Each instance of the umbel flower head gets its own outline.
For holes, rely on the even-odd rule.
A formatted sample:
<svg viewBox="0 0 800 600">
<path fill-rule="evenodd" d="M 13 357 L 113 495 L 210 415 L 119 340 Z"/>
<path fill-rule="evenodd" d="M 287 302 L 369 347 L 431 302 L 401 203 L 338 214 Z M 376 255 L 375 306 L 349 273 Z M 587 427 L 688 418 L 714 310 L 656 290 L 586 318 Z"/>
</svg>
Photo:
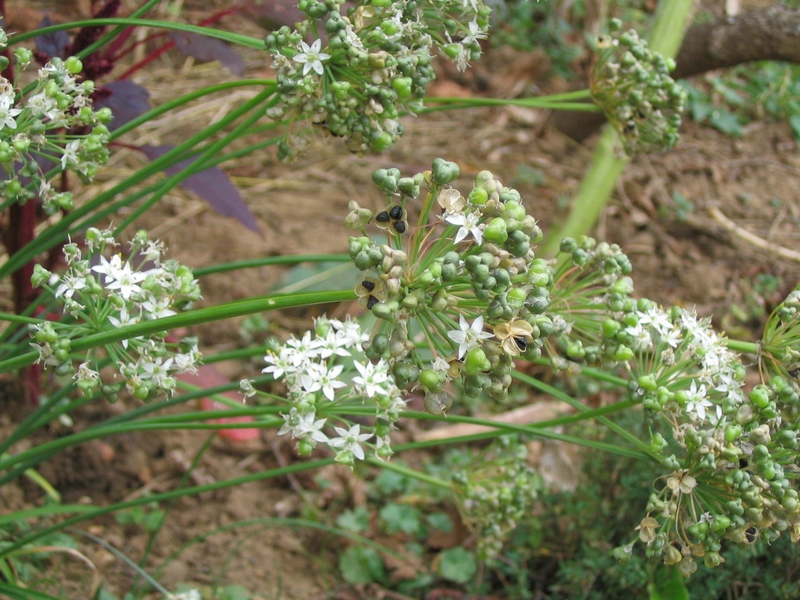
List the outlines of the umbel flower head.
<svg viewBox="0 0 800 600">
<path fill-rule="evenodd" d="M 634 30 L 621 32 L 622 22 L 613 18 L 610 23 L 610 34 L 598 37 L 591 75 L 591 90 L 593 99 L 601 106 L 609 121 L 619 134 L 627 154 L 644 153 L 667 150 L 675 146 L 679 139 L 679 129 L 686 98 L 685 90 L 668 75 L 675 67 L 675 62 L 648 48 L 646 41 L 640 38 Z"/>
<path fill-rule="evenodd" d="M 387 208 L 373 215 L 354 201 L 345 220 L 350 229 L 360 230 L 362 236 L 350 238 L 349 251 L 356 266 L 363 271 L 355 290 L 360 304 L 380 319 L 364 348 L 368 359 L 387 362 L 398 388 L 422 391 L 428 411 L 442 413 L 452 405 L 452 396 L 462 392 L 470 397 L 485 393 L 496 399 L 505 398 L 515 360 L 535 360 L 548 353 L 560 369 L 565 356 L 591 364 L 620 362 L 613 356 L 617 348 L 601 347 L 603 320 L 622 303 L 629 305 L 629 262 L 616 245 L 596 244 L 589 238 L 564 246 L 569 259 L 555 263 L 536 257 L 533 246 L 543 237 L 535 219 L 528 214 L 518 191 L 504 186 L 488 171 L 479 172 L 470 191 L 463 194 L 451 185 L 461 173 L 456 164 L 437 158 L 429 171 L 405 177 L 396 169 L 378 169 L 372 179 L 386 199 Z M 368 237 L 369 218 L 389 235 L 388 244 L 378 245 Z M 412 215 L 409 200 L 424 195 L 420 214 Z M 412 342 L 414 330 L 423 332 L 419 342 Z M 608 298 L 606 303 L 598 303 L 593 296 Z"/>
<path fill-rule="evenodd" d="M 316 320 L 314 330 L 306 332 L 302 338 L 291 338 L 284 344 L 270 350 L 265 359 L 268 365 L 262 371 L 285 384 L 286 392 L 282 400 L 290 409 L 283 414 L 284 424 L 279 431 L 279 435 L 290 434 L 296 440 L 299 453 L 306 456 L 320 443 L 326 445 L 336 453 L 336 461 L 350 465 L 365 458 L 364 446 L 370 446 L 379 460 L 392 455 L 390 434 L 406 405 L 389 372 L 389 365 L 384 361 L 371 362 L 364 360 L 361 346 L 368 338 L 356 321 L 321 318 Z M 347 427 L 328 424 L 331 417 L 323 416 L 334 410 L 340 416 L 349 405 L 363 410 L 365 404 L 372 407 L 375 419 L 373 425 L 351 424 Z M 336 416 L 334 423 L 343 417 Z"/>
<path fill-rule="evenodd" d="M 48 214 L 73 209 L 73 199 L 70 193 L 57 191 L 47 179 L 44 173 L 60 166 L 61 171 L 73 171 L 83 182 L 90 182 L 108 158 L 109 131 L 105 124 L 111 120 L 111 110 L 106 108 L 94 111 L 90 97 L 95 88 L 92 80 L 77 81 L 76 76 L 82 69 L 81 61 L 73 56 L 64 60 L 54 57 L 38 71 L 38 76 L 32 85 L 25 88 L 26 94 L 21 94 L 14 82 L 0 75 L 0 167 L 4 171 L 0 181 L 0 191 L 5 199 L 23 203 L 38 196 Z M 27 68 L 31 61 L 32 52 L 24 48 L 17 48 L 12 55 L 18 71 Z M 6 34 L 0 28 L 0 50 L 6 49 Z M 0 72 L 9 65 L 9 58 L 0 55 Z M 74 131 L 89 131 L 89 134 L 75 134 Z"/>
<path fill-rule="evenodd" d="M 273 57 L 273 67 L 277 70 L 278 102 L 267 112 L 273 119 L 306 120 L 338 137 L 343 137 L 347 148 L 354 152 L 379 151 L 388 148 L 404 131 L 398 120 L 402 113 L 413 113 L 421 109 L 427 85 L 436 78 L 430 58 L 436 50 L 463 70 L 481 55 L 480 41 L 486 37 L 490 11 L 481 0 L 380 0 L 376 2 L 360 2 L 351 8 L 339 0 L 301 0 L 299 7 L 307 17 L 293 30 L 285 26 L 267 36 L 265 41 L 266 49 Z M 287 159 L 294 149 L 284 141 L 279 148 L 280 156 Z"/>
<path fill-rule="evenodd" d="M 106 256 L 118 246 L 110 231 L 88 228 L 85 241 L 88 254 L 84 259 L 80 246 L 71 242 L 63 247 L 68 269 L 60 278 L 37 264 L 32 277 L 32 285 L 50 290 L 72 319 L 54 322 L 48 321 L 30 327 L 33 340 L 31 344 L 39 353 L 38 362 L 54 367 L 59 375 L 73 375 L 78 387 L 86 394 L 92 393 L 99 387 L 109 400 L 115 400 L 123 384 L 137 399 L 148 400 L 172 393 L 176 385 L 175 374 L 194 372 L 201 358 L 196 338 L 186 338 L 176 343 L 166 342 L 164 335 L 139 336 L 109 344 L 82 357 L 77 372 L 74 366 L 77 359 L 70 352 L 72 341 L 84 336 L 176 314 L 200 298 L 200 290 L 191 270 L 175 261 L 162 259 L 164 244 L 148 239 L 145 231 L 137 232 L 130 244 L 133 258 L 125 259 L 118 253 Z M 98 370 L 107 358 L 116 368 L 115 378 L 121 376 L 123 381 L 102 381 Z"/>
</svg>

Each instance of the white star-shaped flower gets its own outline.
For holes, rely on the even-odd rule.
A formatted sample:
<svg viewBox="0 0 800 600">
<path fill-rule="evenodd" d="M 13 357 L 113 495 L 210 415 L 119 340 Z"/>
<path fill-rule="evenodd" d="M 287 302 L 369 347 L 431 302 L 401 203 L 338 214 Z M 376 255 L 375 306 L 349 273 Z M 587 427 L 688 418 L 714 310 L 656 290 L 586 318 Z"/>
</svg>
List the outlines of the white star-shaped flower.
<svg viewBox="0 0 800 600">
<path fill-rule="evenodd" d="M 356 458 L 362 460 L 366 457 L 360 444 L 370 438 L 374 435 L 370 433 L 360 434 L 360 424 L 355 424 L 349 430 L 338 427 L 333 427 L 340 437 L 331 438 L 328 443 L 332 448 L 342 448 L 336 456 L 349 452 Z"/>
<path fill-rule="evenodd" d="M 323 66 L 322 62 L 330 58 L 330 55 L 321 51 L 321 40 L 317 39 L 310 46 L 303 41 L 299 42 L 302 51 L 293 57 L 293 61 L 303 64 L 303 76 L 307 75 L 312 70 L 319 75 L 323 75 Z"/>
<path fill-rule="evenodd" d="M 471 325 L 468 322 L 463 316 L 459 316 L 459 330 L 452 330 L 447 332 L 448 337 L 453 341 L 459 344 L 458 353 L 459 359 L 462 359 L 467 352 L 479 346 L 482 340 L 493 337 L 493 333 L 483 332 L 484 320 L 482 316 L 478 316 Z"/>
<path fill-rule="evenodd" d="M 468 234 L 472 234 L 478 244 L 482 244 L 483 235 L 482 228 L 479 222 L 480 216 L 476 211 L 467 215 L 461 214 L 451 214 L 445 217 L 445 221 L 449 223 L 460 227 L 455 236 L 455 243 L 459 243 L 466 238 Z"/>
</svg>

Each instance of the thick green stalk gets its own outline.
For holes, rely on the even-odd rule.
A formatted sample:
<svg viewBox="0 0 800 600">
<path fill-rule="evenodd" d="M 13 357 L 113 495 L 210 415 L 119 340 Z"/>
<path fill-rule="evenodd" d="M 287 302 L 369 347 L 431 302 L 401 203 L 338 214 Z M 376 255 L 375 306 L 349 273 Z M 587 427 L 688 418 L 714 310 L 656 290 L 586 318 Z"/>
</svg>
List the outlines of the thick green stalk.
<svg viewBox="0 0 800 600">
<path fill-rule="evenodd" d="M 606 125 L 599 139 L 592 157 L 592 161 L 573 201 L 570 213 L 563 225 L 559 228 L 553 228 L 545 241 L 540 247 L 540 252 L 550 257 L 558 251 L 561 240 L 567 237 L 577 238 L 590 232 L 597 222 L 599 215 L 607 204 L 620 176 L 621 176 L 631 159 L 623 154 L 617 133 L 610 125 Z M 689 19 L 692 13 L 693 0 L 660 0 L 648 40 L 650 48 L 666 57 L 675 58 L 681 45 Z"/>
<path fill-rule="evenodd" d="M 331 292 L 315 292 L 285 295 L 270 295 L 233 302 L 127 326 L 91 335 L 72 342 L 72 351 L 79 352 L 135 337 L 148 335 L 173 329 L 262 312 L 333 302 L 342 302 L 355 299 L 355 294 L 351 289 Z M 15 370 L 34 363 L 39 355 L 35 351 L 0 361 L 0 373 Z"/>
</svg>

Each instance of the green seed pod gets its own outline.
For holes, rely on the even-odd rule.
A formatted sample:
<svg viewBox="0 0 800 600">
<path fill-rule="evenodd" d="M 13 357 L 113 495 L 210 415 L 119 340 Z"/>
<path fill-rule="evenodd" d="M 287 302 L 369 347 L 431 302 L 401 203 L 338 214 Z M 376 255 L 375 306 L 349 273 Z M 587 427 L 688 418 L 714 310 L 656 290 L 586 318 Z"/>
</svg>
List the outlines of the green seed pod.
<svg viewBox="0 0 800 600">
<path fill-rule="evenodd" d="M 449 184 L 460 175 L 460 169 L 457 164 L 445 160 L 441 158 L 438 158 L 433 160 L 431 173 L 432 181 L 436 184 L 441 186 Z M 461 48 L 460 44 L 451 44 L 443 50 L 448 53 L 448 48 L 457 47 L 456 57 L 460 52 Z"/>
<path fill-rule="evenodd" d="M 476 375 L 482 372 L 487 371 L 491 368 L 491 364 L 482 348 L 474 348 L 468 352 L 465 358 L 465 370 L 468 375 Z"/>
<path fill-rule="evenodd" d="M 453 398 L 446 392 L 441 391 L 439 392 L 432 392 L 426 394 L 423 402 L 426 412 L 436 415 L 443 414 L 452 406 Z"/>
<path fill-rule="evenodd" d="M 392 373 L 398 388 L 403 389 L 416 382 L 420 374 L 419 368 L 412 364 L 407 362 L 400 361 L 395 363 L 392 368 Z"/>
</svg>

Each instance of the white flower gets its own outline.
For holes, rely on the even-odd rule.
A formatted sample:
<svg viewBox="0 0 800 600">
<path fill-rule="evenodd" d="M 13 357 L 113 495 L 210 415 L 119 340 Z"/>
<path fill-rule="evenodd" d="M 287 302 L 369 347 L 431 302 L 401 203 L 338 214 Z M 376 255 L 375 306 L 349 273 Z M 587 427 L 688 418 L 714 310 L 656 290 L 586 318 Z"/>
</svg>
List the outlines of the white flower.
<svg viewBox="0 0 800 600">
<path fill-rule="evenodd" d="M 61 159 L 61 163 L 62 169 L 67 169 L 68 165 L 77 165 L 80 163 L 78 155 L 78 151 L 80 148 L 80 140 L 77 139 L 70 142 L 65 146 Z"/>
<path fill-rule="evenodd" d="M 265 361 L 269 366 L 262 369 L 262 373 L 271 374 L 274 379 L 278 380 L 286 374 L 295 372 L 293 361 L 293 357 L 294 351 L 283 346 L 278 354 L 270 352 L 265 356 Z"/>
<path fill-rule="evenodd" d="M 127 261 L 123 264 L 119 255 L 114 255 L 110 262 L 103 256 L 100 257 L 101 265 L 95 265 L 91 270 L 105 275 L 105 284 L 108 290 L 118 290 L 121 297 L 126 301 L 130 300 L 133 295 L 141 293 L 142 289 L 138 284 L 146 279 L 146 274 L 139 272 L 133 271 L 130 265 Z"/>
<path fill-rule="evenodd" d="M 127 325 L 131 325 L 139 322 L 139 316 L 132 316 L 130 315 L 127 307 L 123 305 L 119 310 L 119 316 L 118 318 L 112 315 L 108 315 L 108 321 L 116 328 L 121 328 Z M 129 340 L 125 339 L 121 341 L 123 348 L 127 349 Z"/>
<path fill-rule="evenodd" d="M 335 389 L 345 387 L 345 383 L 336 379 L 341 373 L 343 369 L 343 365 L 335 365 L 329 369 L 324 365 L 313 363 L 308 366 L 301 376 L 301 383 L 305 391 L 310 393 L 322 390 L 327 400 L 334 401 Z"/>
<path fill-rule="evenodd" d="M 707 389 L 705 385 L 698 386 L 694 380 L 688 391 L 689 400 L 686 405 L 685 409 L 690 419 L 704 421 L 706 420 L 706 409 L 711 408 L 715 408 L 715 415 L 709 415 L 709 422 L 716 424 L 722 416 L 722 407 L 713 403 L 706 397 Z"/>
<path fill-rule="evenodd" d="M 342 448 L 337 455 L 337 459 L 348 453 L 361 460 L 365 458 L 364 452 L 360 445 L 360 443 L 365 441 L 372 437 L 372 433 L 360 434 L 360 424 L 355 424 L 348 430 L 337 427 L 334 428 L 340 437 L 330 439 L 328 443 L 333 448 Z"/>
<path fill-rule="evenodd" d="M 12 95 L 3 94 L 0 98 L 0 131 L 4 128 L 12 129 L 16 129 L 17 125 L 14 118 L 22 112 L 22 109 L 12 108 L 14 100 Z"/>
<path fill-rule="evenodd" d="M 357 384 L 366 394 L 369 399 L 379 394 L 388 395 L 388 389 L 385 385 L 389 380 L 386 362 L 382 360 L 375 365 L 369 363 L 363 364 L 357 361 L 353 363 L 360 375 L 352 379 L 353 383 Z"/>
<path fill-rule="evenodd" d="M 91 368 L 88 362 L 83 362 L 79 367 L 73 378 L 77 382 L 84 382 L 93 385 L 99 384 L 99 373 L 95 370 Z"/>
<path fill-rule="evenodd" d="M 634 326 L 630 326 L 625 329 L 626 333 L 631 336 L 634 349 L 640 351 L 647 350 L 653 346 L 649 329 L 647 329 L 641 321 Z"/>
<path fill-rule="evenodd" d="M 483 339 L 493 338 L 493 334 L 483 331 L 484 321 L 483 316 L 478 316 L 471 326 L 464 317 L 460 315 L 459 320 L 459 330 L 452 330 L 447 332 L 448 337 L 453 341 L 459 344 L 458 353 L 459 359 L 462 359 L 466 353 L 473 349 L 478 347 Z"/>
<path fill-rule="evenodd" d="M 304 65 L 303 68 L 303 74 L 304 76 L 313 70 L 319 75 L 323 75 L 323 66 L 322 62 L 330 58 L 330 55 L 321 51 L 321 40 L 317 39 L 310 46 L 303 41 L 299 42 L 302 51 L 294 56 L 293 60 Z"/>
<path fill-rule="evenodd" d="M 446 216 L 444 220 L 449 223 L 460 227 L 455 238 L 455 243 L 458 243 L 468 236 L 468 234 L 472 234 L 478 244 L 482 244 L 482 229 L 479 223 L 480 215 L 476 211 L 465 216 L 464 214 L 451 214 Z"/>
<path fill-rule="evenodd" d="M 468 46 L 474 43 L 478 43 L 478 40 L 486 39 L 487 35 L 486 31 L 481 29 L 477 22 L 473 20 L 468 24 L 469 32 L 467 36 L 462 39 L 462 45 Z"/>
</svg>

